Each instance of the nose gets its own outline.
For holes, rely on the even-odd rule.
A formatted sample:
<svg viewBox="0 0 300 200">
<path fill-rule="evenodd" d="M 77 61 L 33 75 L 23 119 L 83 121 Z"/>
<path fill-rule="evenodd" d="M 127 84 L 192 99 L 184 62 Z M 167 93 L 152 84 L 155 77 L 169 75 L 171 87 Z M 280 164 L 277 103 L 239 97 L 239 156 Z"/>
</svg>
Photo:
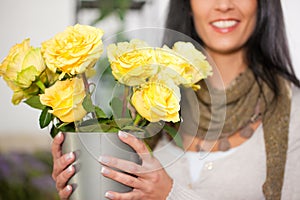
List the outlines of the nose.
<svg viewBox="0 0 300 200">
<path fill-rule="evenodd" d="M 222 12 L 226 12 L 230 10 L 234 9 L 234 2 L 233 4 L 232 0 L 215 0 L 215 9 Z"/>
</svg>

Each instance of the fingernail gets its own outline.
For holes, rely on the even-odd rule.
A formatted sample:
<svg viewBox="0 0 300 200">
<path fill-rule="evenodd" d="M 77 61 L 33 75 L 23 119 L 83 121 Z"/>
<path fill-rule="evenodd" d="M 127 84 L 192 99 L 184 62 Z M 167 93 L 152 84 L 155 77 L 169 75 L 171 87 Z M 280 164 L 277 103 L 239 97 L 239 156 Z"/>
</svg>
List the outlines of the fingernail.
<svg viewBox="0 0 300 200">
<path fill-rule="evenodd" d="M 118 132 L 119 137 L 123 138 L 127 138 L 128 136 L 129 135 L 125 132 L 121 131 Z"/>
<path fill-rule="evenodd" d="M 106 167 L 102 167 L 101 172 L 102 174 L 107 175 L 110 173 L 110 169 L 109 171 Z"/>
<path fill-rule="evenodd" d="M 114 195 L 112 193 L 108 192 L 106 192 L 105 195 L 105 197 L 110 199 L 114 199 Z"/>
<path fill-rule="evenodd" d="M 73 171 L 73 167 L 74 166 L 70 165 L 67 170 L 67 171 L 70 175 Z"/>
<path fill-rule="evenodd" d="M 67 184 L 66 189 L 68 192 L 72 190 L 72 188 L 69 184 L 68 186 Z"/>
<path fill-rule="evenodd" d="M 99 159 L 100 162 L 103 163 L 108 164 L 110 162 L 110 158 L 109 158 L 105 156 L 100 156 Z"/>
<path fill-rule="evenodd" d="M 69 161 L 74 158 L 74 156 L 73 152 L 71 152 L 67 154 L 66 159 L 68 161 Z"/>
<path fill-rule="evenodd" d="M 55 136 L 60 139 L 62 137 L 62 133 L 60 132 Z"/>
</svg>

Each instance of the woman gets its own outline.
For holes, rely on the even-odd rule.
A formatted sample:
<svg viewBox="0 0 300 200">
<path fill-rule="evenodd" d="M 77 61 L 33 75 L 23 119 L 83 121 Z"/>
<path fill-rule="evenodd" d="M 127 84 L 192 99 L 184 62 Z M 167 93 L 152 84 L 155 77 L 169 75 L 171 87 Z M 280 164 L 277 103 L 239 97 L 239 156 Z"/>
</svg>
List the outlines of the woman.
<svg viewBox="0 0 300 200">
<path fill-rule="evenodd" d="M 103 157 L 99 160 L 105 166 L 102 170 L 103 175 L 135 188 L 132 192 L 122 194 L 109 191 L 105 195 L 110 199 L 168 199 L 172 200 L 181 199 L 254 199 L 300 199 L 300 192 L 296 187 L 300 181 L 300 137 L 297 131 L 300 127 L 300 121 L 296 114 L 300 111 L 300 106 L 295 104 L 300 100 L 299 88 L 300 84 L 294 73 L 289 55 L 285 33 L 283 16 L 280 0 L 269 1 L 265 0 L 171 0 L 167 24 L 167 28 L 173 29 L 188 35 L 202 44 L 216 64 L 223 80 L 227 99 L 226 107 L 227 111 L 225 122 L 222 132 L 218 139 L 210 139 L 205 136 L 209 123 L 205 123 L 205 119 L 210 118 L 210 113 L 206 116 L 200 116 L 200 123 L 197 136 L 191 145 L 185 146 L 187 153 L 169 167 L 162 168 L 158 159 L 149 155 L 147 149 L 143 143 L 131 135 L 123 132 L 119 132 L 120 140 L 132 146 L 141 156 L 144 162 L 141 166 L 114 158 Z M 67 181 L 74 173 L 74 168 L 69 166 L 74 160 L 73 153 L 62 155 L 60 146 L 63 141 L 63 135 L 59 134 L 54 140 L 52 147 L 54 162 L 53 178 L 56 182 L 60 197 L 65 200 L 72 192 L 71 186 L 66 186 Z M 200 91 L 198 95 L 200 110 L 209 107 L 209 102 L 205 102 L 205 92 Z M 195 159 L 200 153 L 195 154 L 199 149 L 203 152 L 213 150 L 204 160 Z M 112 167 L 119 168 L 127 172 L 135 174 L 136 178 L 114 171 Z M 209 82 L 216 90 L 220 87 L 213 77 Z M 182 136 L 184 143 L 190 135 L 186 134 Z M 168 155 L 158 155 L 161 162 Z M 165 144 L 163 140 L 158 143 L 158 147 Z M 142 173 L 145 169 L 149 173 Z"/>
</svg>

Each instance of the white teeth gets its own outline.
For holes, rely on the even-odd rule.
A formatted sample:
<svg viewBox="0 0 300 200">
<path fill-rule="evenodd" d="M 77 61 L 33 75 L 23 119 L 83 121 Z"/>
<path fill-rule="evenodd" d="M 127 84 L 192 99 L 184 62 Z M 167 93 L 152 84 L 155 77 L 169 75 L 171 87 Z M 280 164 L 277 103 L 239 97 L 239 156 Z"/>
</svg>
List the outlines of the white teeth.
<svg viewBox="0 0 300 200">
<path fill-rule="evenodd" d="M 212 23 L 212 25 L 217 27 L 218 28 L 226 28 L 234 26 L 236 23 L 237 25 L 237 21 L 231 20 L 225 20 L 227 21 L 221 20 L 223 21 L 216 21 Z"/>
</svg>

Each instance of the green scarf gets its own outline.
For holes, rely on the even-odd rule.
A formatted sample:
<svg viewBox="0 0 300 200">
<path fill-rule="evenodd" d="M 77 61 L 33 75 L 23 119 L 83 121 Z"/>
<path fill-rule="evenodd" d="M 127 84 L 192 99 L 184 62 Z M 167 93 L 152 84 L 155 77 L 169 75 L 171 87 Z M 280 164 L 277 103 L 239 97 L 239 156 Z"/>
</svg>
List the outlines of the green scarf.
<svg viewBox="0 0 300 200">
<path fill-rule="evenodd" d="M 290 93 L 290 87 L 283 78 L 278 77 L 280 88 L 280 93 L 276 101 L 273 92 L 266 83 L 260 80 L 256 80 L 252 71 L 248 69 L 238 77 L 225 90 L 218 90 L 211 87 L 209 83 L 201 82 L 201 89 L 196 92 L 198 100 L 200 115 L 199 121 L 199 112 L 195 111 L 194 105 L 197 105 L 191 94 L 185 93 L 182 97 L 182 101 L 188 108 L 182 111 L 182 116 L 188 118 L 188 123 L 181 125 L 181 132 L 186 133 L 192 133 L 197 125 L 198 129 L 197 134 L 200 138 L 207 140 L 224 140 L 228 137 L 247 125 L 251 122 L 251 118 L 256 114 L 257 106 L 262 116 L 262 120 L 266 151 L 266 161 L 267 171 L 266 180 L 263 186 L 264 193 L 267 200 L 271 199 L 276 200 L 281 198 L 281 190 L 283 183 L 285 165 L 288 140 L 289 122 L 291 102 Z"/>
</svg>

